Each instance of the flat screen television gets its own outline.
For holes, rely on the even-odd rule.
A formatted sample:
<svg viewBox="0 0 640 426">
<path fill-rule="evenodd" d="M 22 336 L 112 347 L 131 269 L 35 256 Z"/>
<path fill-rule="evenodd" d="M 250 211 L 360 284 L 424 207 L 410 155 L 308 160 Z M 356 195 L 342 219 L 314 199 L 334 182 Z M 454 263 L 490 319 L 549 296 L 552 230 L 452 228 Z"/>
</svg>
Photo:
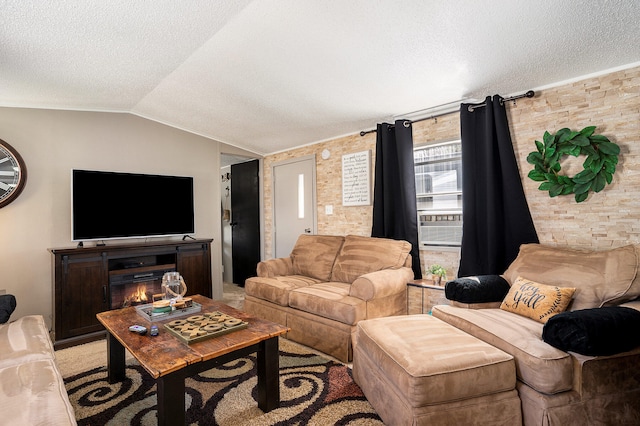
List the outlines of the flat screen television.
<svg viewBox="0 0 640 426">
<path fill-rule="evenodd" d="M 195 233 L 193 177 L 128 173 L 73 169 L 72 174 L 72 240 L 77 241 L 155 237 Z"/>
</svg>

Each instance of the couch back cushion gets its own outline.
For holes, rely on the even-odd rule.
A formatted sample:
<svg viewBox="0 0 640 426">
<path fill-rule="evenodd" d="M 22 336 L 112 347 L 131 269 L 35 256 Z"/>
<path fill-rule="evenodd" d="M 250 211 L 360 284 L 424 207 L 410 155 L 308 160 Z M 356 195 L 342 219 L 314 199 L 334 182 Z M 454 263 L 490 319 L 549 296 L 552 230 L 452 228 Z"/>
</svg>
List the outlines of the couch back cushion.
<svg viewBox="0 0 640 426">
<path fill-rule="evenodd" d="M 596 251 L 561 248 L 536 244 L 523 244 L 517 257 L 503 274 L 512 285 L 519 276 L 548 285 L 576 288 L 573 301 L 569 306 L 568 311 L 600 307 L 618 300 L 628 300 L 629 292 L 638 291 L 631 287 L 637 272 L 637 259 L 634 246 L 630 245 L 605 251 Z"/>
<path fill-rule="evenodd" d="M 629 290 L 621 297 L 617 298 L 606 304 L 607 305 L 618 305 L 635 299 L 640 297 L 640 244 L 635 244 L 634 247 L 636 252 L 636 256 L 638 260 L 638 270 Z"/>
<path fill-rule="evenodd" d="M 352 283 L 355 279 L 364 274 L 385 269 L 401 267 L 405 265 L 408 256 L 411 249 L 411 244 L 402 240 L 394 240 L 382 238 L 354 236 L 349 234 L 345 239 L 344 243 L 335 261 L 331 281 L 339 282 Z"/>
<path fill-rule="evenodd" d="M 290 256 L 292 260 L 293 271 L 295 275 L 300 275 L 327 281 L 330 279 L 334 262 L 343 243 L 345 237 L 339 236 L 309 235 L 301 234 L 294 247 Z"/>
</svg>

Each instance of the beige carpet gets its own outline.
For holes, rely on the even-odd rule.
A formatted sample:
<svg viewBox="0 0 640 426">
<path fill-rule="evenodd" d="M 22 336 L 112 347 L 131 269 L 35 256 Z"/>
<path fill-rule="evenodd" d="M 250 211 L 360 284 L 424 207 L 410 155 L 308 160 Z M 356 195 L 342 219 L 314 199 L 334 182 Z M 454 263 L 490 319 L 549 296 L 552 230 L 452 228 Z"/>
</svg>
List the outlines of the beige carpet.
<svg viewBox="0 0 640 426">
<path fill-rule="evenodd" d="M 185 400 L 187 424 L 232 426 L 251 425 L 382 425 L 381 421 L 354 382 L 348 367 L 286 339 L 280 339 L 281 407 L 265 414 L 257 407 L 256 396 L 255 355 L 247 357 L 187 379 Z M 106 381 L 106 341 L 99 341 L 57 351 L 56 356 L 79 425 L 156 425 L 155 382 L 127 352 L 127 379 L 122 383 L 111 385 Z"/>
<path fill-rule="evenodd" d="M 223 285 L 223 295 L 222 302 L 239 310 L 243 310 L 245 294 L 244 288 L 238 285 L 231 283 L 224 282 Z"/>
</svg>

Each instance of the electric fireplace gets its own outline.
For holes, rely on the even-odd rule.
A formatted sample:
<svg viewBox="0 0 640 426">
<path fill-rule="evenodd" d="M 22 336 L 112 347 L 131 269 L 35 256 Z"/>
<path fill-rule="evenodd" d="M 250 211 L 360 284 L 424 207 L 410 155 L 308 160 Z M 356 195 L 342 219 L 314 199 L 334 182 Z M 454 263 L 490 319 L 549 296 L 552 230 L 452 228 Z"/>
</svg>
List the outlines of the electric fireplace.
<svg viewBox="0 0 640 426">
<path fill-rule="evenodd" d="M 151 303 L 154 295 L 163 293 L 161 285 L 164 273 L 168 272 L 175 271 L 175 268 L 160 265 L 156 267 L 136 268 L 134 272 L 126 269 L 117 271 L 112 271 L 109 278 L 110 300 L 110 305 L 111 309 L 116 309 L 143 304 Z"/>
</svg>

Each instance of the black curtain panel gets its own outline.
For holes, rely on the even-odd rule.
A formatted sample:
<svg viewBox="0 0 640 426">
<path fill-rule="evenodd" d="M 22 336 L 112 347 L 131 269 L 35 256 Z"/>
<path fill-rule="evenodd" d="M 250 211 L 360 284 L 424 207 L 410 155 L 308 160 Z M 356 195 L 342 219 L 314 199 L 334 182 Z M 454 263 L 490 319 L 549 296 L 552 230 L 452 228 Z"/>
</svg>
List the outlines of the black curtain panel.
<svg viewBox="0 0 640 426">
<path fill-rule="evenodd" d="M 512 144 L 504 102 L 500 96 L 496 95 L 485 99 L 486 106 L 469 109 L 470 104 L 462 104 L 460 112 L 463 180 L 463 230 L 461 254 L 458 276 L 501 274 L 516 257 L 522 243 L 537 243 L 538 239 L 525 196 Z"/>
<path fill-rule="evenodd" d="M 412 245 L 411 256 L 415 280 L 422 278 L 419 255 L 415 177 L 413 150 L 412 125 L 408 120 L 397 120 L 394 125 L 386 123 L 378 124 L 377 129 L 373 215 L 372 236 L 409 241 Z"/>
</svg>

